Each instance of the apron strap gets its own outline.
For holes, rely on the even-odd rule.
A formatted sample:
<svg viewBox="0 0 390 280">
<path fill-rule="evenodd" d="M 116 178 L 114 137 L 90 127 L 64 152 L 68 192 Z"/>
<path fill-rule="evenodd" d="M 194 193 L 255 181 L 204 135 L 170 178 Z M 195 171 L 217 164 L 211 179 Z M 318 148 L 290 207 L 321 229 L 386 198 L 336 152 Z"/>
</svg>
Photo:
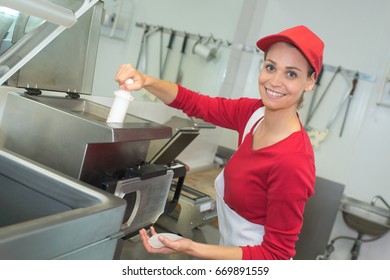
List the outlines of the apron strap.
<svg viewBox="0 0 390 280">
<path fill-rule="evenodd" d="M 243 142 L 245 137 L 250 131 L 255 123 L 259 120 L 264 116 L 264 112 L 265 108 L 266 107 L 262 106 L 254 112 L 248 121 L 244 130 L 241 143 Z"/>
</svg>

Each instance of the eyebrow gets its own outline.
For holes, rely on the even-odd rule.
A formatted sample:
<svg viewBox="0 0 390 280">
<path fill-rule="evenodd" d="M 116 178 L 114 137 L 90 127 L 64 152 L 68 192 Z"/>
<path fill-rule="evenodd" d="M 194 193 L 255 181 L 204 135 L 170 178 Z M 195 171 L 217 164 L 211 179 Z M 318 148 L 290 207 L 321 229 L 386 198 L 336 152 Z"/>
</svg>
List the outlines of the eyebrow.
<svg viewBox="0 0 390 280">
<path fill-rule="evenodd" d="M 296 70 L 301 72 L 303 71 L 299 68 L 294 66 L 287 66 L 286 68 L 289 70 Z M 275 65 L 277 65 L 277 63 L 271 59 L 266 59 L 266 61 L 270 62 Z"/>
</svg>

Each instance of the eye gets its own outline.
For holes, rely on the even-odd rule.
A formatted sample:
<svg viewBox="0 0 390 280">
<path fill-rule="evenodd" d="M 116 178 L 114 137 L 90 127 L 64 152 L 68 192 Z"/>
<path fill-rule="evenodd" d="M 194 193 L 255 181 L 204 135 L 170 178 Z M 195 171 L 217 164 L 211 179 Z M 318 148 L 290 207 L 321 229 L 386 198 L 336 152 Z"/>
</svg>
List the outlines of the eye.
<svg viewBox="0 0 390 280">
<path fill-rule="evenodd" d="M 275 69 L 274 65 L 270 64 L 266 64 L 265 67 L 266 70 L 270 72 L 273 72 Z"/>
<path fill-rule="evenodd" d="M 297 73 L 294 71 L 288 71 L 287 73 L 287 77 L 293 79 L 297 77 Z"/>
</svg>

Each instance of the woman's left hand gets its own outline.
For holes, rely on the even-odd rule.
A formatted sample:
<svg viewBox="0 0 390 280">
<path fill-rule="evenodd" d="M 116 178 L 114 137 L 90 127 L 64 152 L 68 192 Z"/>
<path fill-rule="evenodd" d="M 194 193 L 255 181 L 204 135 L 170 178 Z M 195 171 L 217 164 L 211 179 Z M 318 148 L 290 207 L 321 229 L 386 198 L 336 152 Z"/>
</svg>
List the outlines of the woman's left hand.
<svg viewBox="0 0 390 280">
<path fill-rule="evenodd" d="M 178 240 L 174 241 L 172 241 L 165 237 L 161 236 L 160 235 L 159 239 L 164 246 L 165 247 L 159 248 L 155 248 L 151 246 L 148 242 L 149 238 L 150 238 L 146 230 L 142 228 L 139 232 L 141 240 L 147 252 L 151 253 L 170 254 L 175 253 L 184 252 L 188 249 L 189 249 L 192 241 L 186 238 L 182 238 Z M 152 235 L 158 234 L 157 233 L 153 227 L 150 227 L 150 231 Z"/>
</svg>

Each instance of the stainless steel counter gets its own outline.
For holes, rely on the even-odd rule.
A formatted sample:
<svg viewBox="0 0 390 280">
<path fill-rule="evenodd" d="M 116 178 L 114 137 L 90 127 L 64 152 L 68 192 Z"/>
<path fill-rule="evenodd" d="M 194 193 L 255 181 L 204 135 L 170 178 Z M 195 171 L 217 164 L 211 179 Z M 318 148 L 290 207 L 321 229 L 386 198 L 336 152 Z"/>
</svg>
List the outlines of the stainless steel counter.
<svg viewBox="0 0 390 280">
<path fill-rule="evenodd" d="M 0 150 L 0 259 L 51 259 L 55 258 L 64 259 L 112 259 L 115 252 L 126 205 L 125 201 L 105 192 L 100 191 L 74 179 L 58 173 L 5 150 Z"/>
<path fill-rule="evenodd" d="M 111 108 L 83 99 L 73 99 L 62 97 L 38 96 L 29 96 L 10 92 L 7 97 L 2 118 L 0 124 L 2 132 L 0 141 L 5 148 L 66 174 L 95 186 L 100 183 L 104 175 L 110 176 L 119 171 L 145 160 L 148 151 L 150 140 L 172 137 L 172 129 L 128 114 L 124 122 L 109 124 L 105 123 Z"/>
</svg>

